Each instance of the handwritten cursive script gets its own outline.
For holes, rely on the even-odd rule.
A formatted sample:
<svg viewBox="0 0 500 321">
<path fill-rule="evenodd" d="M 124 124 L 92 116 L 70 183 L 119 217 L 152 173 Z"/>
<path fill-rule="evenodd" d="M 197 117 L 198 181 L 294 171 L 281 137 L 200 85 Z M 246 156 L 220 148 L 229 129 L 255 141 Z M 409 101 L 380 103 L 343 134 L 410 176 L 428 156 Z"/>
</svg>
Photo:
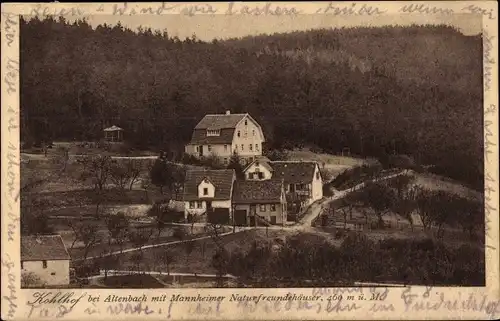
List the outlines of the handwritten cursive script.
<svg viewBox="0 0 500 321">
<path fill-rule="evenodd" d="M 6 276 L 6 280 L 3 280 L 2 283 L 6 281 L 8 285 L 6 287 L 8 291 L 7 293 L 2 293 L 2 299 L 8 302 L 7 306 L 8 308 L 6 314 L 9 318 L 9 319 L 13 319 L 16 313 L 18 307 L 17 302 L 18 298 L 17 297 L 17 286 L 18 288 L 16 276 L 13 272 L 16 266 L 8 253 L 4 253 L 2 260 L 2 268 L 6 269 L 8 273 L 2 273 L 2 275 Z"/>
</svg>

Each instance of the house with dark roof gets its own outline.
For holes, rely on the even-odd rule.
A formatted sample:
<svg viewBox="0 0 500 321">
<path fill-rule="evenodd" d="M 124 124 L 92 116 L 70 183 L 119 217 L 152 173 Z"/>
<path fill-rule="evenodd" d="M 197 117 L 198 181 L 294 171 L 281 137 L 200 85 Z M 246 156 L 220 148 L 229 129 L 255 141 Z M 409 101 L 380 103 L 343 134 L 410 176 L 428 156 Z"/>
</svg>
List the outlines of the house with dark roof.
<svg viewBox="0 0 500 321">
<path fill-rule="evenodd" d="M 232 212 L 231 202 L 232 198 L 234 183 L 236 176 L 234 169 L 225 169 L 221 170 L 186 170 L 183 192 L 184 210 L 185 220 L 189 220 L 190 217 L 202 217 L 203 220 L 221 223 L 228 223 L 231 218 Z"/>
<path fill-rule="evenodd" d="M 286 198 L 285 195 L 284 185 L 282 180 L 240 180 L 235 182 L 232 204 L 233 202 L 234 224 L 240 226 L 273 225 L 284 225 L 287 220 Z"/>
<path fill-rule="evenodd" d="M 323 197 L 323 183 L 320 168 L 317 162 L 291 161 L 266 161 L 261 159 L 251 162 L 244 170 L 245 180 L 255 180 L 259 181 L 266 180 L 283 180 L 288 206 L 288 212 L 295 213 L 301 210 L 306 206 Z"/>
<path fill-rule="evenodd" d="M 192 134 L 191 140 L 185 147 L 185 152 L 198 158 L 211 157 L 218 157 L 223 164 L 228 164 L 230 158 L 233 153 L 237 153 L 245 163 L 253 161 L 256 156 L 262 155 L 262 146 L 265 141 L 264 135 L 261 127 L 254 118 L 247 113 L 241 114 L 231 114 L 229 110 L 224 114 L 211 114 L 205 115 L 195 127 Z"/>
<path fill-rule="evenodd" d="M 28 278 L 28 274 L 35 276 L 39 284 L 29 284 L 33 286 L 60 285 L 68 285 L 70 281 L 70 262 L 71 258 L 60 235 L 42 235 L 38 236 L 21 236 L 21 271 L 22 277 Z"/>
</svg>

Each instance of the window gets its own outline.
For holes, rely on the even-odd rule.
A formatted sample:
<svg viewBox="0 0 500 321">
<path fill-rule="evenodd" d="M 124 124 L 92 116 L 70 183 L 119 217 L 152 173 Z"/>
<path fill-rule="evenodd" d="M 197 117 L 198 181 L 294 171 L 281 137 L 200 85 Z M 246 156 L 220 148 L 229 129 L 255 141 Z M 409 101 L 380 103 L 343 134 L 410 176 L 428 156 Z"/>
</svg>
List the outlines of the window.
<svg viewBox="0 0 500 321">
<path fill-rule="evenodd" d="M 245 122 L 244 123 L 246 127 L 247 124 L 247 120 L 245 118 Z"/>
<path fill-rule="evenodd" d="M 261 172 L 256 173 L 258 174 L 258 178 L 260 179 L 264 179 L 264 174 L 265 173 Z"/>
<path fill-rule="evenodd" d="M 237 131 L 237 137 L 240 137 L 241 135 L 240 131 Z"/>
<path fill-rule="evenodd" d="M 202 202 L 196 202 L 196 204 L 198 209 L 202 208 Z"/>
<path fill-rule="evenodd" d="M 208 151 L 211 152 L 211 145 L 208 145 Z"/>
<path fill-rule="evenodd" d="M 195 207 L 195 202 L 194 201 L 190 201 L 189 203 L 189 207 L 190 209 L 194 209 Z"/>
<path fill-rule="evenodd" d="M 223 159 L 223 164 L 226 165 L 228 164 L 228 159 L 226 158 Z"/>
<path fill-rule="evenodd" d="M 255 130 L 252 130 L 252 136 L 255 136 Z"/>
<path fill-rule="evenodd" d="M 252 151 L 253 149 L 253 145 L 251 144 L 249 144 L 249 150 Z"/>
<path fill-rule="evenodd" d="M 270 219 L 270 223 L 272 224 L 276 224 L 277 219 L 276 216 L 271 216 Z"/>
<path fill-rule="evenodd" d="M 259 144 L 255 144 L 255 148 L 258 152 L 259 148 Z"/>
<path fill-rule="evenodd" d="M 244 137 L 246 138 L 248 134 L 246 130 L 244 133 Z"/>
<path fill-rule="evenodd" d="M 271 204 L 270 206 L 270 210 L 273 212 L 277 211 L 276 210 L 276 205 L 275 204 Z"/>
<path fill-rule="evenodd" d="M 199 152 L 199 146 L 195 146 L 195 151 L 198 152 Z"/>
<path fill-rule="evenodd" d="M 227 152 L 228 146 L 226 145 L 224 145 L 224 151 Z"/>
<path fill-rule="evenodd" d="M 260 212 L 266 212 L 266 205 L 265 204 L 261 204 L 260 207 Z"/>
<path fill-rule="evenodd" d="M 203 188 L 203 195 L 208 195 L 208 188 Z"/>
<path fill-rule="evenodd" d="M 42 261 L 43 267 L 45 270 L 47 267 L 47 261 L 45 260 Z"/>
<path fill-rule="evenodd" d="M 207 130 L 207 136 L 220 136 L 220 130 Z"/>
<path fill-rule="evenodd" d="M 249 173 L 248 176 L 249 179 L 253 179 L 253 173 Z"/>
<path fill-rule="evenodd" d="M 242 143 L 241 145 L 241 149 L 243 152 L 244 148 L 244 145 Z"/>
<path fill-rule="evenodd" d="M 320 178 L 320 173 L 318 172 L 316 172 L 316 179 L 319 180 Z"/>
<path fill-rule="evenodd" d="M 52 277 L 53 276 L 57 274 L 54 272 L 51 273 Z"/>
</svg>

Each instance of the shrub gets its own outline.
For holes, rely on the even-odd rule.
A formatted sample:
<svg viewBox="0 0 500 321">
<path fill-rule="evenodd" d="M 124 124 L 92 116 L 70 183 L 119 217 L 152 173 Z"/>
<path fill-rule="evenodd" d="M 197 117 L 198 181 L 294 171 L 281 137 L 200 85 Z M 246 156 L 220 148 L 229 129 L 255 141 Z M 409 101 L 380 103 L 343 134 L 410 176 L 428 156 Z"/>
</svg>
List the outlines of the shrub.
<svg viewBox="0 0 500 321">
<path fill-rule="evenodd" d="M 407 155 L 388 155 L 390 156 L 386 157 L 379 159 L 379 160 L 383 167 L 387 169 L 389 168 L 408 169 L 412 169 L 416 167 L 416 164 L 413 158 Z"/>
<path fill-rule="evenodd" d="M 43 284 L 39 276 L 32 272 L 22 272 L 21 277 L 21 287 L 35 287 L 42 286 Z"/>
</svg>

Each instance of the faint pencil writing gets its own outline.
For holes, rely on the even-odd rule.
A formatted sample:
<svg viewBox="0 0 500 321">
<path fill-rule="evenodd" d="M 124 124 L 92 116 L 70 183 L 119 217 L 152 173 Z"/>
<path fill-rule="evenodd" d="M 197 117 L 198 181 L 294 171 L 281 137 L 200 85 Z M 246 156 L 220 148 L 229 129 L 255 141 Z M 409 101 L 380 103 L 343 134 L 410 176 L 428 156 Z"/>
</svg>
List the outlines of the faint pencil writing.
<svg viewBox="0 0 500 321">
<path fill-rule="evenodd" d="M 335 2 L 330 2 L 327 6 L 323 8 L 319 8 L 316 13 L 328 14 L 337 15 L 359 15 L 357 16 L 365 15 L 370 16 L 375 15 L 379 15 L 388 11 L 381 9 L 376 6 L 372 5 L 354 3 L 347 5 L 340 5 Z"/>
<path fill-rule="evenodd" d="M 470 13 L 479 14 L 480 14 L 486 17 L 491 20 L 494 19 L 495 19 L 493 9 L 485 9 L 477 5 L 470 5 L 463 8 L 462 7 L 462 11 Z"/>
<path fill-rule="evenodd" d="M 399 12 L 408 13 L 430 14 L 454 14 L 454 10 L 450 8 L 441 8 L 424 4 L 410 3 L 412 4 L 405 5 L 398 10 Z"/>
<path fill-rule="evenodd" d="M 4 20 L 5 25 L 3 29 L 4 30 L 7 41 L 6 43 L 8 47 L 11 47 L 13 42 L 15 40 L 18 22 L 17 16 L 11 13 L 4 13 L 3 11 L 2 16 L 4 17 L 3 22 Z"/>
<path fill-rule="evenodd" d="M 6 293 L 2 293 L 2 299 L 8 302 L 7 307 L 6 314 L 10 319 L 14 318 L 18 307 L 17 302 L 17 281 L 16 276 L 13 272 L 16 268 L 15 264 L 8 253 L 4 253 L 2 260 L 2 267 L 6 269 L 8 273 L 2 275 L 6 275 L 7 288 L 8 292 Z"/>
<path fill-rule="evenodd" d="M 483 34 L 483 73 L 484 79 L 483 83 L 486 91 L 488 91 L 491 89 L 492 75 L 492 70 L 494 66 L 495 61 L 492 55 L 493 41 L 495 37 L 491 35 L 484 31 Z"/>
</svg>

